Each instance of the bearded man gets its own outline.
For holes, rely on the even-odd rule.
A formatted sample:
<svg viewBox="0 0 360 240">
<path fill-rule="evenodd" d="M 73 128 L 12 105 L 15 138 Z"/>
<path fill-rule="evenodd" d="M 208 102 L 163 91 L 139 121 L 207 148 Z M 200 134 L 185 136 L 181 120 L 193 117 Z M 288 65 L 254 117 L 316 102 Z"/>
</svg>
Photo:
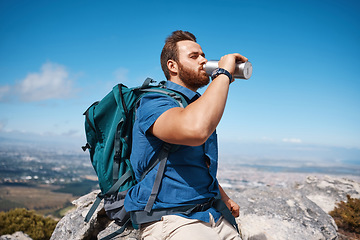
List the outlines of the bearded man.
<svg viewBox="0 0 360 240">
<path fill-rule="evenodd" d="M 184 31 L 175 31 L 166 40 L 161 55 L 161 66 L 167 79 L 166 87 L 183 95 L 188 102 L 188 106 L 184 108 L 179 107 L 178 103 L 171 97 L 156 93 L 146 94 L 141 100 L 136 113 L 136 120 L 134 124 L 132 152 L 130 160 L 139 183 L 130 189 L 125 199 L 125 209 L 129 212 L 134 213 L 144 210 L 152 190 L 157 168 L 147 174 L 143 180 L 140 179 L 152 159 L 158 155 L 165 143 L 173 144 L 178 146 L 177 150 L 169 154 L 160 188 L 153 206 L 153 211 L 169 209 L 159 220 L 140 225 L 142 239 L 149 240 L 162 239 L 187 240 L 194 239 L 198 240 L 221 239 L 241 239 L 238 233 L 225 215 L 215 203 L 214 199 L 221 199 L 234 217 L 239 217 L 239 206 L 227 196 L 216 179 L 218 160 L 218 151 L 216 129 L 222 116 L 226 103 L 230 83 L 234 80 L 232 76 L 237 61 L 247 61 L 246 57 L 236 53 L 223 56 L 218 63 L 219 67 L 212 75 L 212 80 L 211 84 L 203 66 L 207 61 L 201 47 L 192 33 Z M 177 212 L 173 210 L 192 205 L 201 206 L 185 212 Z M 203 95 L 198 94 L 197 89 L 209 85 Z"/>
</svg>

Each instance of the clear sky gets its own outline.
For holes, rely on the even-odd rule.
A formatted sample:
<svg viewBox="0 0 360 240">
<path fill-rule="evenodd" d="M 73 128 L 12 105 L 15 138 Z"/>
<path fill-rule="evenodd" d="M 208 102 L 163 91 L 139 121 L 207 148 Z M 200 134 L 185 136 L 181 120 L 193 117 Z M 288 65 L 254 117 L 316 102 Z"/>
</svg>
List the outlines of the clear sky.
<svg viewBox="0 0 360 240">
<path fill-rule="evenodd" d="M 129 86 L 139 86 L 147 76 L 159 81 L 165 79 L 161 70 L 159 58 L 165 39 L 172 31 L 180 29 L 194 33 L 209 60 L 218 59 L 224 54 L 238 52 L 249 58 L 253 65 L 253 76 L 248 80 L 238 80 L 232 84 L 223 118 L 218 128 L 219 140 L 224 148 L 231 146 L 231 152 L 241 154 L 242 149 L 254 155 L 271 154 L 263 146 L 277 146 L 276 151 L 281 152 L 294 147 L 301 153 L 309 155 L 310 148 L 322 157 L 329 155 L 329 149 L 356 150 L 351 158 L 359 160 L 360 138 L 360 2 L 353 0 L 335 1 L 331 0 L 273 1 L 260 0 L 248 1 L 186 1 L 90 1 L 56 0 L 52 1 L 0 0 L 0 137 L 16 136 L 23 139 L 40 135 L 72 142 L 77 147 L 84 143 L 83 112 L 93 102 L 102 98 L 116 83 L 121 82 Z"/>
</svg>

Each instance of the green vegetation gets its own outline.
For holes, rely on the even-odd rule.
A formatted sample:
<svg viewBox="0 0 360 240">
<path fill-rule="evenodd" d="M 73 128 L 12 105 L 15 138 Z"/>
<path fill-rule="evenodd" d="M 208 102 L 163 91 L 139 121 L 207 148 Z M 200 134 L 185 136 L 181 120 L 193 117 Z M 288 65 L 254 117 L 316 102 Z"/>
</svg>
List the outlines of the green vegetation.
<svg viewBox="0 0 360 240">
<path fill-rule="evenodd" d="M 29 235 L 32 239 L 37 240 L 45 240 L 50 239 L 52 233 L 56 226 L 57 222 L 50 218 L 45 218 L 34 213 L 34 211 L 29 211 L 25 209 L 21 208 L 17 208 L 6 212 L 0 212 L 0 235 L 11 234 L 17 231 L 21 231 Z"/>
<path fill-rule="evenodd" d="M 360 199 L 351 198 L 348 194 L 347 197 L 347 202 L 342 201 L 338 203 L 334 210 L 329 213 L 334 219 L 339 229 L 339 232 L 347 236 L 351 237 L 360 238 Z"/>
</svg>

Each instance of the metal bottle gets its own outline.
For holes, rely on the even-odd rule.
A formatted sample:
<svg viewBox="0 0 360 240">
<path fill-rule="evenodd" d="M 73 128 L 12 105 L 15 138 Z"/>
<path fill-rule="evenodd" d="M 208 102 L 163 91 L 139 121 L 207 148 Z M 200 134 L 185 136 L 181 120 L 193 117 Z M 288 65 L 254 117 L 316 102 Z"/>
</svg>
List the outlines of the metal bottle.
<svg viewBox="0 0 360 240">
<path fill-rule="evenodd" d="M 236 64 L 235 69 L 233 76 L 234 78 L 243 79 L 248 79 L 251 77 L 252 73 L 252 65 L 251 63 L 247 61 L 248 62 L 240 62 Z M 218 60 L 209 60 L 204 66 L 206 73 L 210 76 L 215 69 L 218 68 Z"/>
</svg>

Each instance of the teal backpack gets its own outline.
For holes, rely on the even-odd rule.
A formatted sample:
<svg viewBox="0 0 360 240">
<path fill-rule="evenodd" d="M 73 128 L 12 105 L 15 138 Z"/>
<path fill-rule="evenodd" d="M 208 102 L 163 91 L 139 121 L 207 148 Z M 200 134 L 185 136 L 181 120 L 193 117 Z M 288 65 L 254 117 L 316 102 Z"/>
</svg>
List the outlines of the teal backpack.
<svg viewBox="0 0 360 240">
<path fill-rule="evenodd" d="M 129 88 L 122 84 L 115 85 L 112 91 L 105 96 L 102 100 L 94 103 L 85 111 L 85 130 L 87 142 L 82 148 L 84 151 L 89 150 L 91 162 L 98 177 L 99 186 L 101 191 L 98 195 L 93 205 L 84 220 L 88 223 L 103 198 L 104 200 L 104 208 L 109 218 L 113 220 L 118 224 L 123 226 L 122 232 L 129 221 L 129 215 L 124 208 L 124 201 L 127 191 L 136 184 L 134 173 L 130 161 L 130 157 L 132 145 L 132 134 L 133 124 L 135 120 L 135 111 L 141 97 L 148 93 L 158 93 L 167 95 L 173 98 L 178 103 L 180 107 L 186 107 L 187 103 L 183 96 L 176 92 L 166 89 L 164 81 L 155 86 L 150 84 L 155 81 L 147 77 L 142 86 L 134 88 Z M 150 164 L 142 177 L 143 177 L 160 162 L 159 168 L 152 192 L 145 210 L 150 212 L 157 195 L 168 154 L 171 148 L 171 144 L 165 144 L 157 157 Z"/>
</svg>

